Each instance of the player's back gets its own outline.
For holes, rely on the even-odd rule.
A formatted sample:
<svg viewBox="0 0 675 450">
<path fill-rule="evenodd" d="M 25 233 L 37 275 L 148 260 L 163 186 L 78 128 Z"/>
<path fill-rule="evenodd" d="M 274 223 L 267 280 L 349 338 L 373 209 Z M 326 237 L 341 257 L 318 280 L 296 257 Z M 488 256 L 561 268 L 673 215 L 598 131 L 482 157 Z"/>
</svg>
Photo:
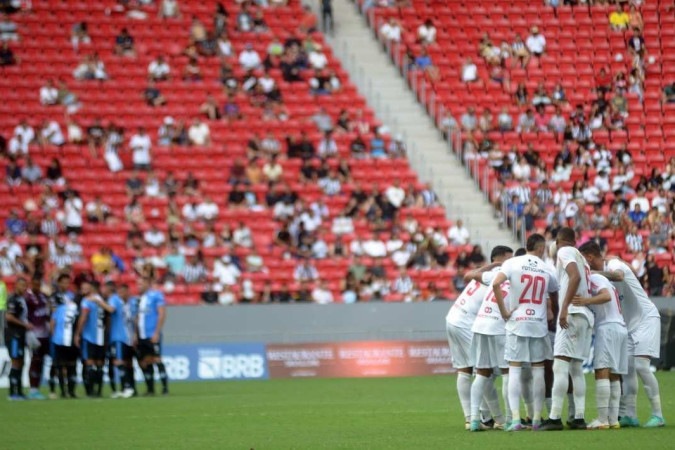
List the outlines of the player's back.
<svg viewBox="0 0 675 450">
<path fill-rule="evenodd" d="M 549 293 L 557 292 L 559 287 L 555 275 L 542 259 L 534 255 L 527 254 L 507 260 L 502 266 L 500 272 L 504 273 L 510 282 L 509 303 L 505 306 L 513 312 L 506 325 L 506 331 L 520 336 L 535 337 L 542 337 L 548 335 L 547 320 L 547 297 Z"/>
<path fill-rule="evenodd" d="M 574 247 L 569 246 L 558 248 L 556 266 L 558 279 L 560 284 L 559 299 L 559 308 L 562 306 L 570 283 L 570 279 L 566 269 L 569 264 L 575 264 L 579 272 L 580 278 L 579 284 L 575 294 L 581 297 L 586 298 L 590 297 L 590 279 L 591 273 L 590 268 L 582 254 Z M 584 314 L 592 325 L 593 322 L 593 316 L 589 308 L 582 306 L 575 306 L 570 304 L 568 311 L 569 314 Z"/>
<path fill-rule="evenodd" d="M 105 325 L 104 321 L 105 317 L 105 311 L 96 302 L 93 297 L 88 297 L 82 300 L 81 309 L 90 311 L 83 329 L 82 336 L 83 339 L 95 345 L 104 345 L 105 331 Z"/>
<path fill-rule="evenodd" d="M 481 305 L 482 299 L 487 290 L 487 286 L 475 280 L 471 280 L 455 301 L 453 305 L 450 309 L 446 317 L 446 321 L 448 324 L 463 328 L 471 328 L 476 317 L 477 312 Z"/>
<path fill-rule="evenodd" d="M 610 301 L 602 304 L 591 305 L 590 307 L 595 316 L 595 324 L 596 328 L 609 323 L 617 323 L 625 326 L 624 319 L 621 310 L 621 305 L 618 292 L 612 283 L 605 277 L 599 274 L 591 274 L 591 293 L 596 296 L 601 290 L 605 289 L 609 291 L 611 297 Z"/>
<path fill-rule="evenodd" d="M 472 332 L 488 335 L 505 335 L 505 322 L 502 317 L 497 304 L 494 292 L 490 286 L 485 293 L 482 303 L 481 303 L 472 328 Z M 500 286 L 503 298 L 506 305 L 510 305 L 510 281 L 505 281 Z"/>
<path fill-rule="evenodd" d="M 148 290 L 139 297 L 137 312 L 138 326 L 139 335 L 140 339 L 148 339 L 152 337 L 158 325 L 159 319 L 159 308 L 165 305 L 165 301 L 161 292 L 154 290 Z"/>
<path fill-rule="evenodd" d="M 78 306 L 73 302 L 67 302 L 61 304 L 54 309 L 53 318 L 55 327 L 51 339 L 54 344 L 64 346 L 72 346 L 75 332 L 75 325 L 78 314 Z"/>
<path fill-rule="evenodd" d="M 638 326 L 644 317 L 660 317 L 658 310 L 649 298 L 641 284 L 628 264 L 618 258 L 614 258 L 607 261 L 605 265 L 606 270 L 611 271 L 620 271 L 623 275 L 623 281 L 614 283 L 619 293 L 620 297 L 623 315 L 629 331 L 634 331 Z"/>
</svg>

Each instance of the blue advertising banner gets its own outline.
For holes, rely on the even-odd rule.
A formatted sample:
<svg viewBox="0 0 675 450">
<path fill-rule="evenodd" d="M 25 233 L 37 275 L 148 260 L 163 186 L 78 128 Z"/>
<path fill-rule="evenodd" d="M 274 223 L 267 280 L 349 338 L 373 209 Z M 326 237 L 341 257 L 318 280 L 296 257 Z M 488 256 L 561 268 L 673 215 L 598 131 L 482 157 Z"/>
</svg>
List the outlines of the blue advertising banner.
<svg viewBox="0 0 675 450">
<path fill-rule="evenodd" d="M 249 379 L 269 379 L 269 374 L 266 357 L 266 349 L 264 344 L 258 343 L 244 343 L 240 344 L 198 344 L 164 345 L 162 351 L 162 359 L 165 364 L 169 378 L 174 381 L 226 380 Z"/>
</svg>

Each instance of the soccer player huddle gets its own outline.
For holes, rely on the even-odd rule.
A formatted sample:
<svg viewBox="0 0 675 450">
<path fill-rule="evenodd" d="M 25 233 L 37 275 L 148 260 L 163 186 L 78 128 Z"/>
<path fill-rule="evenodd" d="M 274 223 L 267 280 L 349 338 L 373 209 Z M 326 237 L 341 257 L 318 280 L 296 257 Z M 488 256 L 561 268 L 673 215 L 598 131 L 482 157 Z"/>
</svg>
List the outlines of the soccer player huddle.
<svg viewBox="0 0 675 450">
<path fill-rule="evenodd" d="M 47 378 L 50 392 L 49 398 L 60 398 L 56 391 L 58 383 L 61 398 L 77 398 L 78 360 L 81 364 L 80 376 L 87 397 L 97 398 L 102 396 L 106 363 L 113 398 L 129 398 L 137 395 L 133 363 L 135 358 L 143 372 L 149 396 L 154 394 L 155 365 L 159 373 L 163 394 L 168 394 L 168 378 L 161 357 L 162 330 L 166 317 L 165 301 L 162 293 L 152 288 L 152 279 L 144 278 L 139 281 L 139 296 L 132 296 L 128 286 L 109 281 L 102 285 L 85 275 L 75 280 L 76 292 L 70 290 L 72 282 L 69 274 L 60 274 L 57 279 L 52 294 L 48 297 L 41 291 L 42 281 L 39 277 L 32 279 L 29 287 L 26 279 L 20 278 L 16 281 L 15 290 L 8 300 L 6 314 L 5 342 L 11 359 L 9 400 L 39 399 L 47 398 L 39 391 L 46 357 L 51 357 L 51 367 Z M 23 394 L 22 379 L 26 348 L 32 353 L 29 371 L 30 389 L 27 397 Z"/>
<path fill-rule="evenodd" d="M 644 427 L 664 427 L 658 381 L 650 369 L 650 358 L 660 357 L 660 316 L 629 265 L 617 258 L 604 258 L 598 245 L 591 241 L 577 247 L 574 229 L 562 228 L 550 249 L 542 235 L 534 234 L 529 237 L 525 248 L 514 253 L 509 247 L 498 246 L 493 249 L 490 264 L 466 274 L 467 285 L 446 316 L 446 327 L 454 366 L 458 371 L 457 388 L 467 430 L 478 431 L 490 429 L 548 431 L 563 430 L 562 413 L 564 398 L 568 397 L 568 418 L 566 422 L 570 429 L 614 429 L 640 426 L 636 410 L 639 377 L 642 382 L 651 407 L 651 415 Z M 586 384 L 582 364 L 590 355 L 594 335 L 593 361 L 598 417 L 588 424 L 585 419 Z M 503 412 L 495 385 L 496 376 L 502 376 Z M 556 267 L 543 260 L 548 250 Z M 521 398 L 525 405 L 526 417 L 521 419 Z M 548 412 L 548 419 L 543 419 L 544 404 Z"/>
</svg>

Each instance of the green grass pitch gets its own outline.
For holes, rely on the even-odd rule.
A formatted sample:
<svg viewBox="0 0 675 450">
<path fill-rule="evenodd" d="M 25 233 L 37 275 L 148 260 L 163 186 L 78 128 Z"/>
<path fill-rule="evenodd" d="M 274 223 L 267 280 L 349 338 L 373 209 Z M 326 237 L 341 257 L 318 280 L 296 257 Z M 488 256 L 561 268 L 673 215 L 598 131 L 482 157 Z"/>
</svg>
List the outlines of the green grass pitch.
<svg viewBox="0 0 675 450">
<path fill-rule="evenodd" d="M 511 433 L 499 432 L 469 433 L 465 429 L 455 389 L 455 376 L 387 379 L 298 379 L 266 381 L 174 383 L 169 397 L 123 399 L 34 401 L 13 403 L 0 399 L 0 448 L 5 450 L 46 449 L 338 449 L 428 449 L 497 448 L 501 450 L 530 448 L 561 449 L 666 449 L 675 447 L 675 373 L 659 373 L 664 414 L 670 425 L 657 430 L 637 429 L 535 433 L 531 432 Z M 589 377 L 587 419 L 595 416 L 593 382 Z M 641 389 L 638 399 L 641 421 L 648 419 L 649 411 L 644 393 Z"/>
</svg>

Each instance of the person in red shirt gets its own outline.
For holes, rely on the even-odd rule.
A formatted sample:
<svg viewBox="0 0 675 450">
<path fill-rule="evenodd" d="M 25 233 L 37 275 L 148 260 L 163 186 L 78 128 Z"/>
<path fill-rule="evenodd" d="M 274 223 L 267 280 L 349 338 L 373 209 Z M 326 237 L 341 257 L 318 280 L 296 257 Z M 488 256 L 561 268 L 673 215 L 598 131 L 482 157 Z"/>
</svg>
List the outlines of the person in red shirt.
<svg viewBox="0 0 675 450">
<path fill-rule="evenodd" d="M 599 72 L 595 77 L 596 92 L 601 93 L 608 93 L 612 88 L 613 81 L 611 75 L 607 72 L 605 68 L 601 68 Z"/>
</svg>

